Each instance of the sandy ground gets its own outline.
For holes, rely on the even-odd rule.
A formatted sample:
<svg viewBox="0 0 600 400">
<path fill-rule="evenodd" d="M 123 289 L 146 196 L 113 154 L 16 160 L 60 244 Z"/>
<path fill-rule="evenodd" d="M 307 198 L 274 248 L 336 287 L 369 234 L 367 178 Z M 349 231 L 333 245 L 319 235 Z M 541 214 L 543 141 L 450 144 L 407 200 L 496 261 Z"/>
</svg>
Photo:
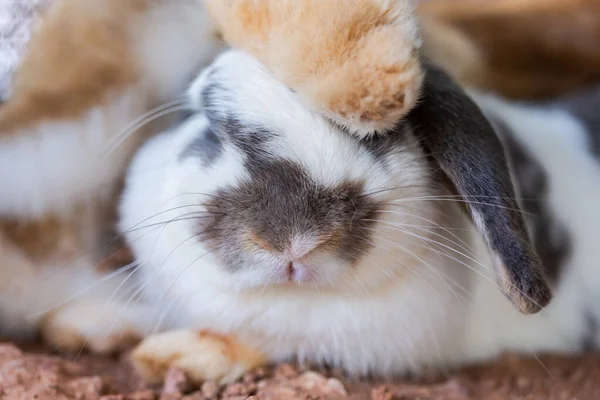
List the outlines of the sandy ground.
<svg viewBox="0 0 600 400">
<path fill-rule="evenodd" d="M 469 368 L 420 381 L 405 381 L 383 382 L 346 380 L 339 372 L 295 367 L 287 364 L 255 371 L 244 376 L 243 380 L 220 389 L 212 382 L 205 382 L 201 388 L 191 387 L 181 371 L 172 370 L 163 387 L 148 387 L 140 381 L 130 367 L 127 354 L 115 358 L 99 357 L 83 354 L 76 356 L 57 356 L 38 346 L 17 347 L 13 343 L 0 344 L 0 399 L 5 400 L 76 400 L 212 400 L 217 399 L 240 400 L 332 400 L 336 399 L 411 400 L 513 400 L 585 400 L 600 399 L 600 354 L 589 354 L 576 358 L 549 356 L 531 359 L 508 355 L 494 364 Z"/>
</svg>

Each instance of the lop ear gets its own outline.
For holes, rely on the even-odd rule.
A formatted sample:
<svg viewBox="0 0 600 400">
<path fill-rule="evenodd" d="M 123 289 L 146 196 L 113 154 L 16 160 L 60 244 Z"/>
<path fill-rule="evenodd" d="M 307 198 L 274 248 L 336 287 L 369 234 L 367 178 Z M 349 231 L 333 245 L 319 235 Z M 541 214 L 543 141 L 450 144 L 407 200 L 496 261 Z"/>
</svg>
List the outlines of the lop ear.
<svg viewBox="0 0 600 400">
<path fill-rule="evenodd" d="M 538 312 L 551 301 L 551 292 L 544 276 L 540 261 L 531 244 L 525 226 L 524 219 L 515 198 L 515 192 L 502 145 L 490 124 L 476 105 L 444 72 L 425 62 L 426 72 L 422 98 L 418 106 L 410 113 L 408 118 L 422 144 L 435 160 L 464 201 L 477 229 L 483 236 L 495 259 L 495 265 L 499 282 L 505 293 L 522 313 L 531 314 Z"/>
</svg>

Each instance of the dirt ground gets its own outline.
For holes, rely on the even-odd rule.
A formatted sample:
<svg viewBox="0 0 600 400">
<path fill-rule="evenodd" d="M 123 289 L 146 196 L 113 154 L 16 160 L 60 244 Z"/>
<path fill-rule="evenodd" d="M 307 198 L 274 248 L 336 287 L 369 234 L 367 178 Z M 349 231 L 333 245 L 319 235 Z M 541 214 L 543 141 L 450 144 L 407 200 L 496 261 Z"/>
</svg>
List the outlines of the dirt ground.
<svg viewBox="0 0 600 400">
<path fill-rule="evenodd" d="M 530 359 L 516 356 L 506 356 L 494 364 L 469 368 L 420 381 L 396 381 L 387 383 L 364 380 L 356 381 L 346 379 L 336 371 L 303 369 L 286 364 L 249 373 L 240 381 L 220 389 L 212 382 L 205 382 L 201 388 L 191 387 L 181 371 L 171 370 L 163 387 L 151 387 L 144 385 L 130 368 L 127 354 L 113 358 L 92 356 L 85 354 L 66 356 L 54 355 L 39 346 L 19 347 L 10 343 L 2 343 L 0 347 L 0 400 L 97 400 L 213 400 L 217 399 L 240 400 L 332 400 L 336 399 L 411 400 L 585 400 L 600 399 L 600 354 L 588 354 L 577 358 L 550 356 Z"/>
</svg>

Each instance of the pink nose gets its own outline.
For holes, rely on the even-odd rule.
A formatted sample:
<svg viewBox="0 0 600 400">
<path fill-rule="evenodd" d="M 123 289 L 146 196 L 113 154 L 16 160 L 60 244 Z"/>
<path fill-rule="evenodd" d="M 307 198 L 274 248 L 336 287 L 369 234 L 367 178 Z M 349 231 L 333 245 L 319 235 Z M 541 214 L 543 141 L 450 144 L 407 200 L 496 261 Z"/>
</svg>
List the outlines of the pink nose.
<svg viewBox="0 0 600 400">
<path fill-rule="evenodd" d="M 293 263 L 301 260 L 316 250 L 321 247 L 331 239 L 333 235 L 298 235 L 292 238 L 289 245 L 285 249 L 283 252 L 277 251 L 270 243 L 254 233 L 249 233 L 248 237 L 253 244 L 271 253 L 278 253 L 288 262 Z"/>
<path fill-rule="evenodd" d="M 301 260 L 322 246 L 331 239 L 331 235 L 309 236 L 298 235 L 292 239 L 290 245 L 283 254 L 286 259 L 292 263 Z"/>
</svg>

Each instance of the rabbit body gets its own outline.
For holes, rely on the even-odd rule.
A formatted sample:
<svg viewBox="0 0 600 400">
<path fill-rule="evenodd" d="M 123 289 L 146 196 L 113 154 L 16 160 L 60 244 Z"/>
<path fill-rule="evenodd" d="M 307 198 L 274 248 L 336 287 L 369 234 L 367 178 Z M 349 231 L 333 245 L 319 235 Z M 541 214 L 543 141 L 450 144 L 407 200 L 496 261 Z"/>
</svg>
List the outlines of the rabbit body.
<svg viewBox="0 0 600 400">
<path fill-rule="evenodd" d="M 594 278 L 595 247 L 572 249 L 560 261 L 560 273 L 551 283 L 555 293 L 551 303 L 544 276 L 553 277 L 545 263 L 542 270 L 529 242 L 530 238 L 545 262 L 581 235 L 579 246 L 593 243 L 593 206 L 599 198 L 598 167 L 584 143 L 588 132 L 576 117 L 561 108 L 512 104 L 485 94 L 471 93 L 495 127 L 500 121 L 511 129 L 494 132 L 475 104 L 441 72 L 431 65 L 425 75 L 424 100 L 389 136 L 360 140 L 302 106 L 301 100 L 268 74 L 256 60 L 234 50 L 223 55 L 197 78 L 187 93 L 196 111 L 185 121 L 145 144 L 131 165 L 121 208 L 121 228 L 140 263 L 142 280 L 150 286 L 147 301 L 160 311 L 162 328 L 171 331 L 145 339 L 133 356 L 139 370 L 148 380 L 160 380 L 169 366 L 177 365 L 199 381 L 208 377 L 228 380 L 261 363 L 295 358 L 340 366 L 353 375 L 374 373 L 387 376 L 486 360 L 508 350 L 532 353 L 545 351 L 574 352 L 589 344 L 594 293 L 599 280 Z M 532 206 L 519 197 L 537 189 L 531 180 L 540 174 L 549 183 L 536 192 L 543 219 L 522 218 L 519 208 Z M 544 243 L 539 224 L 551 224 L 556 234 Z M 589 229 L 575 225 L 575 213 Z M 247 351 L 230 350 L 234 343 Z M 513 193 L 509 169 L 517 189 Z"/>
<path fill-rule="evenodd" d="M 185 105 L 178 100 L 191 79 L 224 47 L 219 35 L 234 45 L 256 52 L 271 72 L 278 75 L 313 108 L 349 126 L 355 133 L 369 135 L 405 114 L 414 105 L 422 78 L 416 50 L 420 43 L 411 7 L 403 1 L 362 0 L 358 3 L 323 4 L 316 2 L 301 3 L 184 0 L 175 2 L 164 0 L 55 0 L 42 12 L 40 23 L 15 74 L 11 95 L 0 109 L 0 183 L 4 190 L 0 200 L 0 240 L 3 249 L 0 261 L 0 335 L 21 338 L 40 330 L 49 342 L 63 349 L 78 351 L 83 344 L 94 350 L 112 350 L 121 337 L 148 333 L 150 320 L 127 308 L 138 300 L 134 266 L 124 250 L 106 260 L 114 250 L 113 239 L 115 198 L 119 195 L 124 172 L 133 154 L 145 140 L 163 129 Z M 344 85 L 335 83 L 341 72 L 348 77 Z M 126 265 L 124 269 L 113 271 L 108 268 Z M 91 326 L 108 327 L 101 332 Z"/>
</svg>

